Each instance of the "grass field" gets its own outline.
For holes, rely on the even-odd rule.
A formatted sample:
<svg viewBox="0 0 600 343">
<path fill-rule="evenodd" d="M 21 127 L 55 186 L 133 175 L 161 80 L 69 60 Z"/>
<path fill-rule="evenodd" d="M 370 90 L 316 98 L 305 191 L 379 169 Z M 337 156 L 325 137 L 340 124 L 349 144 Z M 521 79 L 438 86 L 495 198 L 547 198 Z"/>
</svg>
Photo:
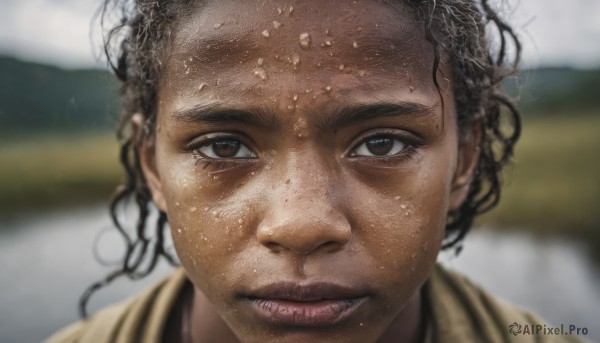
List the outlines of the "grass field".
<svg viewBox="0 0 600 343">
<path fill-rule="evenodd" d="M 24 138 L 0 142 L 0 212 L 24 211 L 83 204 L 108 199 L 120 178 L 120 171 L 117 161 L 117 144 L 111 133 L 102 134 L 84 135 L 70 134 L 58 137 L 48 136 Z"/>
<path fill-rule="evenodd" d="M 542 233 L 552 232 L 578 236 L 600 242 L 600 116 L 566 116 L 540 117 L 525 122 L 523 135 L 516 152 L 516 162 L 506 175 L 506 187 L 499 207 L 482 218 L 481 222 L 492 223 L 502 227 L 526 228 Z"/>
<path fill-rule="evenodd" d="M 540 232 L 562 233 L 600 241 L 600 116 L 568 116 L 537 117 L 526 121 L 522 140 L 517 150 L 516 163 L 507 173 L 507 185 L 499 207 L 478 221 L 499 228 L 523 228 Z M 0 212 L 19 210 L 32 210 L 107 200 L 122 175 L 117 160 L 117 145 L 111 133 L 88 136 L 45 137 L 0 143 Z"/>
</svg>

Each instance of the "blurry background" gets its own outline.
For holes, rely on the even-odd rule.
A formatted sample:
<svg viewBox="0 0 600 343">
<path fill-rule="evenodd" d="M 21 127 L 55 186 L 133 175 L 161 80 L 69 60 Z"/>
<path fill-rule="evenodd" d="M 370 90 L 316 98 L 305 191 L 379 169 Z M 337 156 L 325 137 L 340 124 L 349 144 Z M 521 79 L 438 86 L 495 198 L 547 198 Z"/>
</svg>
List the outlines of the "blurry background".
<svg viewBox="0 0 600 343">
<path fill-rule="evenodd" d="M 76 302 L 84 288 L 109 270 L 96 262 L 92 249 L 94 243 L 104 259 L 116 261 L 124 248 L 110 226 L 106 204 L 121 175 L 117 159 L 117 146 L 113 131 L 118 111 L 117 84 L 98 57 L 101 50 L 98 26 L 90 32 L 90 21 L 98 5 L 97 1 L 54 0 L 0 1 L 0 342 L 36 342 L 77 318 Z M 516 165 L 506 173 L 507 185 L 500 207 L 477 222 L 477 228 L 467 240 L 459 257 L 446 253 L 439 258 L 448 265 L 460 270 L 501 298 L 536 312 L 555 325 L 572 324 L 589 328 L 588 338 L 600 340 L 600 162 L 600 0 L 526 0 L 503 9 L 515 25 L 524 44 L 524 67 L 519 79 L 507 83 L 508 89 L 519 98 L 524 115 L 523 136 L 516 153 Z M 118 281 L 92 299 L 91 310 L 127 296 L 169 271 L 163 266 L 151 279 L 140 282 Z"/>
</svg>

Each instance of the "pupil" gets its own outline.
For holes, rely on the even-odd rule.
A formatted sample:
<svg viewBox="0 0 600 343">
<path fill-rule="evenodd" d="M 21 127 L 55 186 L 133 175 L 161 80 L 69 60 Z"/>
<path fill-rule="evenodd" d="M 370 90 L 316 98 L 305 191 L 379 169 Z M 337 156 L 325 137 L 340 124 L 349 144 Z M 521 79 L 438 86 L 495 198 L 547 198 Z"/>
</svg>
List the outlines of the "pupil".
<svg viewBox="0 0 600 343">
<path fill-rule="evenodd" d="M 389 153 L 393 147 L 393 139 L 385 137 L 383 138 L 373 138 L 366 141 L 366 146 L 369 152 L 374 155 L 377 156 L 385 155 Z"/>
<path fill-rule="evenodd" d="M 223 140 L 225 141 L 220 141 L 213 143 L 213 151 L 217 156 L 225 158 L 235 156 L 240 149 L 240 142 L 232 140 Z"/>
</svg>

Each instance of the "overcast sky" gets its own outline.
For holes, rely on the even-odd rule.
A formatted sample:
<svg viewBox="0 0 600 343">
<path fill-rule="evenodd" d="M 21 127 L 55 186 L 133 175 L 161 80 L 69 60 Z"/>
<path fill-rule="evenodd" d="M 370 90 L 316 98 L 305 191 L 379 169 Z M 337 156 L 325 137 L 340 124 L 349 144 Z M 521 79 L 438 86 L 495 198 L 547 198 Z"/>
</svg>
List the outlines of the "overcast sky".
<svg viewBox="0 0 600 343">
<path fill-rule="evenodd" d="M 85 67 L 97 65 L 90 40 L 90 22 L 99 2 L 98 0 L 0 0 L 0 53 L 20 57 L 24 59 L 50 63 L 70 68 Z M 517 28 L 525 46 L 524 61 L 526 66 L 553 65 L 567 65 L 581 68 L 600 67 L 600 0 L 511 0 L 512 10 L 507 14 Z"/>
</svg>

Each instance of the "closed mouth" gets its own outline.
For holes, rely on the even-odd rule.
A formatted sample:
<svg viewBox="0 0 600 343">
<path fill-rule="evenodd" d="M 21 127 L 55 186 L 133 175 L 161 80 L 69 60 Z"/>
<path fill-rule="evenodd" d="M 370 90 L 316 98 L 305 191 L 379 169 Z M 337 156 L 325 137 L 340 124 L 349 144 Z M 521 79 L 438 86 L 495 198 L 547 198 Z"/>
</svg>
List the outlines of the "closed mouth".
<svg viewBox="0 0 600 343">
<path fill-rule="evenodd" d="M 367 292 L 327 283 L 315 283 L 307 285 L 301 285 L 297 283 L 281 282 L 263 287 L 242 296 L 249 301 L 253 309 L 263 319 L 277 325 L 296 326 L 327 326 L 336 324 L 347 318 L 359 308 L 368 298 Z"/>
</svg>

